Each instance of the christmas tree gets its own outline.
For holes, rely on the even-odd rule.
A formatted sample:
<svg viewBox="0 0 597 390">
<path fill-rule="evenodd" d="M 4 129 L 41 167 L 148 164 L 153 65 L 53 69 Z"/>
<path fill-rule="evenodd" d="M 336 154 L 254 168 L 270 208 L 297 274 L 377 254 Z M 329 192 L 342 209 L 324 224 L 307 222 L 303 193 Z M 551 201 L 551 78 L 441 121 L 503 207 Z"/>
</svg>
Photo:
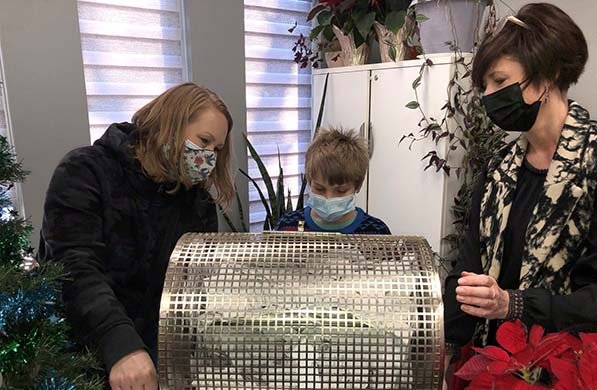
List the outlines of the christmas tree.
<svg viewBox="0 0 597 390">
<path fill-rule="evenodd" d="M 31 255 L 32 251 L 28 239 L 32 229 L 11 206 L 10 191 L 14 183 L 23 181 L 27 173 L 16 159 L 12 149 L 4 136 L 0 136 L 0 389 L 44 389 L 51 390 L 102 389 L 97 362 L 90 353 L 81 351 L 69 338 L 68 326 L 61 316 L 60 293 L 60 281 L 66 276 L 58 263 L 39 264 Z"/>
</svg>

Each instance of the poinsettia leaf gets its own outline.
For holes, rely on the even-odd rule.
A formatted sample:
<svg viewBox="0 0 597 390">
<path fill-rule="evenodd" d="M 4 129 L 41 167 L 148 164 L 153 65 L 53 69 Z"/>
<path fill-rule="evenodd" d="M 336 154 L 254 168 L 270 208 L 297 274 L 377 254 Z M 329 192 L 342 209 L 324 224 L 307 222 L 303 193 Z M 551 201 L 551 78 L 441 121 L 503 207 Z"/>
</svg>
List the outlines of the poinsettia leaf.
<svg viewBox="0 0 597 390">
<path fill-rule="evenodd" d="M 583 382 L 587 389 L 597 389 L 597 349 L 591 348 L 584 351 L 579 361 L 579 369 L 581 378 Z"/>
<path fill-rule="evenodd" d="M 488 367 L 488 370 L 491 374 L 495 376 L 499 376 L 504 375 L 509 366 L 508 362 L 504 361 L 496 360 L 497 361 L 493 361 Z"/>
<path fill-rule="evenodd" d="M 597 347 L 597 333 L 580 333 L 579 336 L 583 343 L 585 347 L 590 346 Z"/>
<path fill-rule="evenodd" d="M 544 329 L 541 325 L 534 324 L 531 328 L 529 335 L 529 343 L 532 347 L 538 345 L 542 338 L 544 334 Z"/>
<path fill-rule="evenodd" d="M 510 361 L 510 357 L 507 352 L 500 348 L 495 346 L 488 346 L 484 348 L 478 348 L 474 347 L 473 350 L 479 354 L 483 355 L 492 360 L 498 360 L 506 362 Z"/>
<path fill-rule="evenodd" d="M 512 375 L 506 375 L 508 376 L 503 376 L 496 380 L 494 390 L 532 390 L 532 385 L 523 380 L 519 379 L 519 378 Z"/>
<path fill-rule="evenodd" d="M 493 361 L 482 355 L 475 355 L 464 364 L 455 374 L 457 376 L 462 379 L 470 381 L 482 373 L 482 372 L 487 371 L 487 366 Z"/>
<path fill-rule="evenodd" d="M 330 19 L 333 15 L 333 12 L 330 10 L 326 10 L 321 12 L 317 15 L 317 21 L 319 24 L 320 25 L 325 25 L 329 24 Z"/>
<path fill-rule="evenodd" d="M 310 34 L 308 39 L 315 40 L 322 31 L 326 26 L 324 25 L 318 25 L 312 29 Z"/>
<path fill-rule="evenodd" d="M 405 21 L 406 13 L 405 11 L 394 11 L 389 13 L 386 17 L 385 22 L 385 26 L 391 31 L 396 35 L 404 25 Z"/>
<path fill-rule="evenodd" d="M 558 380 L 557 384 L 559 389 L 566 390 L 572 390 L 576 389 L 576 383 L 578 383 L 578 370 L 574 364 L 554 357 L 550 357 L 549 360 L 550 367 L 553 374 Z"/>
<path fill-rule="evenodd" d="M 520 320 L 504 322 L 498 329 L 496 333 L 496 340 L 504 349 L 513 354 L 515 354 L 525 349 L 527 345 L 527 331 L 525 325 Z"/>
<path fill-rule="evenodd" d="M 360 18 L 355 23 L 359 33 L 364 41 L 367 38 L 375 20 L 375 12 L 371 12 L 366 14 Z M 355 44 L 357 47 L 361 45 L 356 45 L 356 41 Z"/>
<path fill-rule="evenodd" d="M 488 371 L 484 371 L 472 380 L 466 390 L 477 390 L 492 389 L 494 386 L 495 378 Z"/>
<path fill-rule="evenodd" d="M 309 13 L 306 20 L 309 21 L 310 21 L 321 11 L 326 8 L 326 6 L 321 4 L 313 8 Z"/>
<path fill-rule="evenodd" d="M 329 42 L 331 42 L 333 41 L 335 37 L 332 26 L 327 24 L 323 30 L 323 35 L 325 39 Z"/>
<path fill-rule="evenodd" d="M 579 340 L 569 334 L 564 332 L 554 333 L 546 335 L 536 347 L 532 349 L 532 356 L 530 362 L 525 362 L 522 364 L 539 364 L 550 357 L 558 357 L 573 346 L 576 340 L 578 344 Z M 523 359 L 517 355 L 516 358 L 522 361 Z"/>
</svg>

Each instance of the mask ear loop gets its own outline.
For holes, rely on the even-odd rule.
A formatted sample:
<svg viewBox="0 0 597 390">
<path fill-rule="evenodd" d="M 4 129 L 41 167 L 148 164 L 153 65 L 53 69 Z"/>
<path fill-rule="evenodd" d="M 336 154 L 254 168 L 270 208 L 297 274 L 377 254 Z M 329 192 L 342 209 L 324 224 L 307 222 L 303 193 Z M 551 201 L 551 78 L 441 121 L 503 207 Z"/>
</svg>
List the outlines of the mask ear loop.
<svg viewBox="0 0 597 390">
<path fill-rule="evenodd" d="M 549 96 L 549 85 L 547 84 L 545 84 L 545 88 L 543 92 L 537 100 L 538 101 L 542 101 L 542 100 L 545 96 L 545 100 L 544 103 L 547 103 Z M 528 87 L 528 82 L 531 81 L 527 78 L 528 79 L 525 79 L 521 82 L 518 84 L 521 86 L 521 90 L 523 91 Z M 527 83 L 524 87 L 522 86 Z"/>
</svg>

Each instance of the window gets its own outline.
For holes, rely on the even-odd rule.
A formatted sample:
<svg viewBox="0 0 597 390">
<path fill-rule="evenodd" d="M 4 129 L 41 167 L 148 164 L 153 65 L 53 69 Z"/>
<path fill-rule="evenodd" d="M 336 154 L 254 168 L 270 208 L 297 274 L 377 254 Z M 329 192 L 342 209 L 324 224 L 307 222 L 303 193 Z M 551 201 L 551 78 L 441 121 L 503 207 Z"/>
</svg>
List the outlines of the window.
<svg viewBox="0 0 597 390">
<path fill-rule="evenodd" d="M 300 186 L 300 174 L 304 172 L 304 154 L 310 140 L 311 120 L 311 78 L 309 69 L 300 69 L 293 59 L 292 47 L 299 33 L 308 34 L 309 29 L 306 18 L 312 4 L 310 0 L 245 0 L 245 29 L 247 124 L 248 137 L 264 161 L 273 179 L 278 176 L 278 149 L 280 153 L 286 187 L 290 188 L 295 206 Z M 252 232 L 261 230 L 265 217 L 265 213 L 255 189 L 250 184 L 249 189 L 250 223 Z M 261 177 L 255 164 L 249 156 L 249 174 L 256 179 Z M 297 29 L 291 34 L 287 31 L 298 21 Z M 265 191 L 262 180 L 257 181 Z"/>
<path fill-rule="evenodd" d="M 90 126 L 90 137 L 92 142 L 101 136 L 108 125 L 114 122 L 129 121 L 136 110 L 167 89 L 189 79 L 186 61 L 183 28 L 182 0 L 78 0 L 78 8 Z"/>
<path fill-rule="evenodd" d="M 10 124 L 8 106 L 6 99 L 5 87 L 2 62 L 1 49 L 0 52 L 0 135 L 6 137 L 10 145 L 12 145 L 13 136 L 10 128 Z M 14 183 L 13 187 L 8 190 L 7 194 L 11 202 L 12 207 L 0 210 L 0 218 L 4 218 L 8 216 L 10 210 L 15 210 L 19 212 L 19 215 L 24 216 L 24 205 L 22 201 L 21 191 L 21 187 L 19 183 Z M 17 155 L 17 161 L 21 161 L 20 160 Z"/>
</svg>

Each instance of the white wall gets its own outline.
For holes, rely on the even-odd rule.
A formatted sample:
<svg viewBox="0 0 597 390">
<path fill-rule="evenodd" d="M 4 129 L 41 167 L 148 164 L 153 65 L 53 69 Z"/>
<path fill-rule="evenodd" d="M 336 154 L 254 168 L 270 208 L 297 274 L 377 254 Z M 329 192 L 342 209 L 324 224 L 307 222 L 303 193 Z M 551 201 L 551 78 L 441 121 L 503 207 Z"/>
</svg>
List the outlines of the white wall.
<svg viewBox="0 0 597 390">
<path fill-rule="evenodd" d="M 189 49 L 188 57 L 191 65 L 191 81 L 204 85 L 216 92 L 226 102 L 234 121 L 234 127 L 232 131 L 235 161 L 233 167 L 236 173 L 238 166 L 247 172 L 247 156 L 246 147 L 242 134 L 246 132 L 245 58 L 244 23 L 244 2 L 240 0 L 188 0 L 185 4 L 186 21 L 187 25 L 187 45 Z M 242 177 L 237 177 L 236 183 L 241 199 L 246 222 L 248 223 L 248 188 L 247 181 Z M 238 225 L 239 215 L 238 210 L 234 209 L 228 212 Z M 220 220 L 220 230 L 226 230 L 227 225 Z"/>
<path fill-rule="evenodd" d="M 556 5 L 569 14 L 582 30 L 588 43 L 589 49 L 589 60 L 586 68 L 577 85 L 573 86 L 569 92 L 569 97 L 576 100 L 591 112 L 593 119 L 597 119 L 597 95 L 594 90 L 597 85 L 597 0 L 550 0 L 546 2 Z M 530 3 L 530 1 L 518 0 L 504 0 L 508 5 L 517 11 L 521 7 L 526 4 Z M 512 13 L 502 4 L 498 0 L 497 4 L 500 15 L 507 15 Z"/>
<path fill-rule="evenodd" d="M 56 166 L 65 153 L 78 146 L 89 144 L 89 131 L 76 0 L 49 1 L 45 0 L 1 0 L 0 5 L 0 45 L 5 73 L 6 92 L 16 152 L 24 167 L 31 172 L 22 186 L 23 201 L 26 215 L 35 229 L 31 237 L 33 247 L 38 245 L 38 230 L 41 224 L 45 194 L 52 174 Z"/>
</svg>

